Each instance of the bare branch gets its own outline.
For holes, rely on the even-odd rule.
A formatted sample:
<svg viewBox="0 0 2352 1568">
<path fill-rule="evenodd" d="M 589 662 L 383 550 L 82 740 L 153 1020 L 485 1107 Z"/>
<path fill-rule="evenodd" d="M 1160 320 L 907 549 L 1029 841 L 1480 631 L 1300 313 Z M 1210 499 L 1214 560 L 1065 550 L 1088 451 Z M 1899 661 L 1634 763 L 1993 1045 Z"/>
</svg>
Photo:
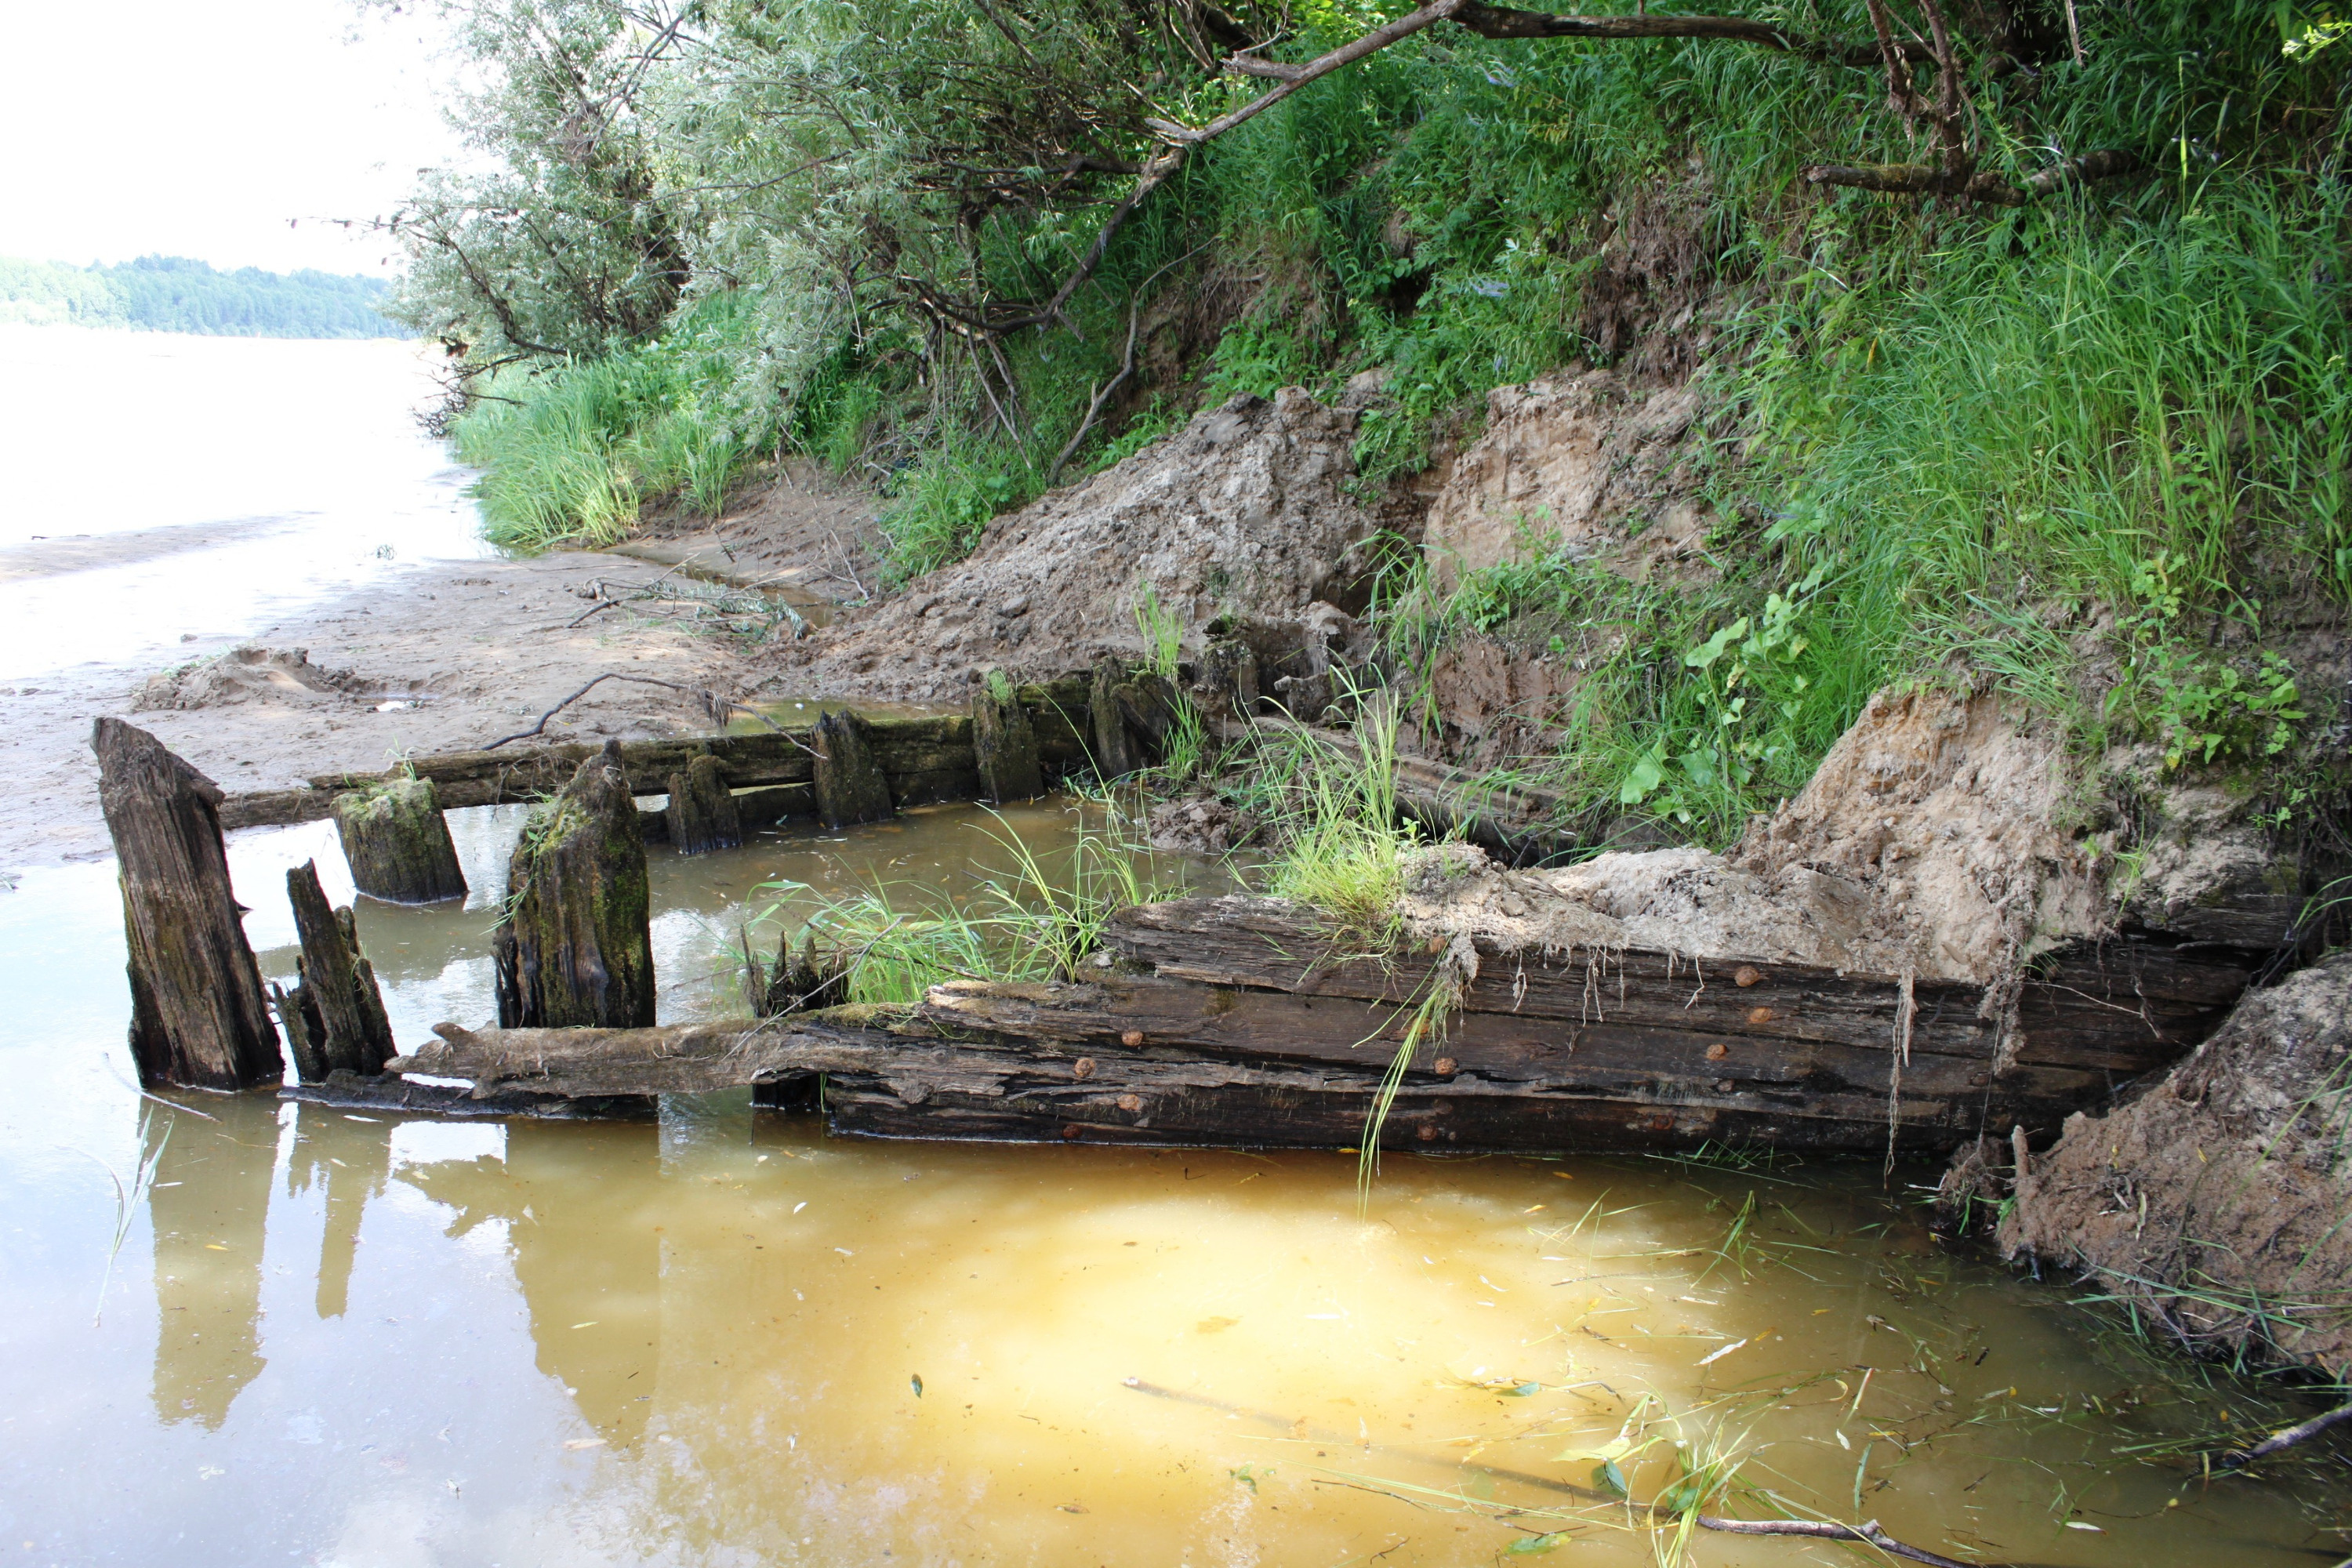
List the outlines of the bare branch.
<svg viewBox="0 0 2352 1568">
<path fill-rule="evenodd" d="M 1312 81 L 1354 63 L 1436 23 L 1456 16 L 1472 0 L 1436 0 L 1332 50 L 1298 68 L 1277 87 L 1244 105 L 1196 128 L 1156 119 L 1146 120 L 1147 126 L 1172 142 L 1197 145 L 1239 126 Z"/>
<path fill-rule="evenodd" d="M 2267 1438 L 2242 1451 L 2231 1451 L 2222 1461 L 2225 1468 L 2237 1468 L 2276 1453 L 2352 1419 L 2352 1403 L 2347 1403 L 2305 1422 L 2278 1431 Z"/>
<path fill-rule="evenodd" d="M 1983 1568 L 1907 1545 L 1885 1532 L 1874 1519 L 1855 1526 L 1822 1521 L 1737 1521 L 1701 1514 L 1696 1519 L 1701 1527 L 1714 1531 L 1751 1536 L 1795 1536 L 1866 1543 L 1890 1555 L 1923 1563 L 1931 1568 Z"/>
<path fill-rule="evenodd" d="M 1814 37 L 1777 25 L 1742 17 L 1691 16 L 1577 16 L 1517 9 L 1470 0 L 1451 18 L 1458 25 L 1487 38 L 1579 37 L 1598 39 L 1705 38 L 1748 42 L 1822 61 L 1866 68 L 1882 59 L 1882 46 Z M 1884 45 L 1908 59 L 1926 61 L 1934 58 L 1925 47 L 1895 41 L 1890 35 Z"/>
</svg>

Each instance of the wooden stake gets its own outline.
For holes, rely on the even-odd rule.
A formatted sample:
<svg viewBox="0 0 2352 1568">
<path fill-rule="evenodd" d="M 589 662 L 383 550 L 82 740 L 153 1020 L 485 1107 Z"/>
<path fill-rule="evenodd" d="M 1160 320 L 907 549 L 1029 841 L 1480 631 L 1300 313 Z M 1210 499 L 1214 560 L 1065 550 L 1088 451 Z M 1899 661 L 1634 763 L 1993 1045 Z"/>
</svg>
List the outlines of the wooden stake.
<svg viewBox="0 0 2352 1568">
<path fill-rule="evenodd" d="M 704 755 L 692 758 L 685 771 L 669 774 L 667 816 L 669 840 L 681 853 L 690 855 L 740 847 L 743 841 L 742 827 L 735 798 L 730 791 L 722 766 L 714 756 Z"/>
<path fill-rule="evenodd" d="M 376 1076 L 396 1051 L 373 967 L 360 952 L 352 910 L 331 909 L 310 861 L 287 872 L 287 888 L 301 943 L 300 981 L 291 994 L 273 990 L 303 1081 L 319 1081 L 337 1069 L 363 1077 Z"/>
<path fill-rule="evenodd" d="M 1130 735 L 1118 693 L 1126 677 L 1119 660 L 1105 657 L 1095 665 L 1090 693 L 1090 724 L 1093 758 L 1098 777 L 1107 782 L 1136 772 L 1142 763 Z"/>
<path fill-rule="evenodd" d="M 985 798 L 997 803 L 1034 799 L 1045 792 L 1035 732 L 1027 710 L 1008 685 L 1001 699 L 989 678 L 974 683 L 971 698 L 974 752 Z M 1003 679 L 992 670 L 990 677 Z"/>
<path fill-rule="evenodd" d="M 90 742 L 100 763 L 101 805 L 120 864 L 132 1005 L 130 1043 L 142 1087 L 170 1084 L 221 1089 L 243 1089 L 281 1079 L 285 1064 L 256 961 L 241 924 L 242 910 L 234 899 L 217 811 L 223 794 L 215 784 L 146 732 L 115 719 L 99 719 Z"/>
<path fill-rule="evenodd" d="M 844 710 L 822 715 L 814 727 L 814 737 L 818 756 L 814 767 L 814 788 L 819 816 L 829 829 L 862 823 L 885 820 L 895 814 L 887 782 L 878 765 L 863 721 Z"/>
<path fill-rule="evenodd" d="M 396 778 L 367 790 L 339 794 L 333 802 L 339 837 L 357 890 L 374 898 L 403 904 L 425 904 L 464 897 L 468 889 L 432 780 L 425 778 Z"/>
<path fill-rule="evenodd" d="M 504 1027 L 643 1027 L 654 1024 L 656 986 L 649 932 L 649 887 L 642 827 L 616 742 L 608 742 L 603 752 L 583 763 L 568 784 L 530 817 L 509 861 L 508 909 L 493 938 L 499 1021 Z"/>
</svg>

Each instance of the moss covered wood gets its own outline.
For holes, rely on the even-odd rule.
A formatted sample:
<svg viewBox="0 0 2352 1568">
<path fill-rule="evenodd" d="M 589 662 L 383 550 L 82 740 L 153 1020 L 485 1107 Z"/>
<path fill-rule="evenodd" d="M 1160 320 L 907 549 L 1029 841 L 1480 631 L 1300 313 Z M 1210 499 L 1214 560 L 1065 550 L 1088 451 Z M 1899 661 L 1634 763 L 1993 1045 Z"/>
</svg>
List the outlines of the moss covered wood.
<svg viewBox="0 0 2352 1568">
<path fill-rule="evenodd" d="M 643 833 L 617 742 L 608 742 L 603 752 L 583 763 L 562 792 L 532 814 L 509 861 L 508 906 L 493 940 L 499 1019 L 508 1027 L 573 1026 L 637 1027 L 654 1023 L 656 985 L 649 931 L 649 889 Z"/>
<path fill-rule="evenodd" d="M 693 758 L 683 771 L 669 774 L 666 813 L 668 841 L 680 852 L 688 855 L 740 847 L 743 840 L 742 824 L 722 765 L 715 757 L 706 754 Z"/>
<path fill-rule="evenodd" d="M 100 719 L 90 742 L 100 766 L 100 802 L 120 864 L 131 1001 L 130 1043 L 142 1084 L 236 1089 L 279 1079 L 285 1064 L 257 961 L 247 942 L 233 892 L 216 808 L 224 796 L 216 785 L 150 734 L 118 720 Z"/>
<path fill-rule="evenodd" d="M 991 671 L 991 678 L 975 681 L 971 695 L 973 747 L 983 798 L 999 803 L 1034 799 L 1044 793 L 1044 779 L 1037 739 L 1028 710 L 1008 686 L 999 687 L 1003 678 Z"/>
<path fill-rule="evenodd" d="M 463 897 L 468 889 L 440 804 L 436 784 L 430 778 L 400 777 L 362 791 L 344 792 L 334 796 L 334 812 L 340 841 L 357 891 L 377 899 L 404 904 L 425 904 Z"/>
<path fill-rule="evenodd" d="M 301 1080 L 313 1083 L 338 1070 L 363 1077 L 375 1075 L 397 1052 L 373 967 L 361 952 L 352 910 L 331 908 L 319 880 L 314 863 L 308 861 L 286 873 L 287 888 L 300 942 L 298 985 L 290 993 L 272 989 Z"/>
<path fill-rule="evenodd" d="M 876 757 L 876 750 L 865 721 L 845 710 L 824 714 L 814 726 L 814 783 L 818 816 L 828 828 L 835 829 L 857 824 L 884 820 L 894 815 L 891 789 Z"/>
</svg>

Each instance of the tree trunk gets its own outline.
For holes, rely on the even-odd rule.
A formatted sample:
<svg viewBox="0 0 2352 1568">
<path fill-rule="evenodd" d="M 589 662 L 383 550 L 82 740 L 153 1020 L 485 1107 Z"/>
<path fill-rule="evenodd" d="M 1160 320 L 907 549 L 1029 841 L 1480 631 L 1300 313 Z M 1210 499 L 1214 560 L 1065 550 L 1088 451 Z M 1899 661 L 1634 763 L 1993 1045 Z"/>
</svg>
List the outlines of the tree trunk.
<svg viewBox="0 0 2352 1568">
<path fill-rule="evenodd" d="M 669 774 L 667 813 L 668 837 L 680 853 L 691 855 L 740 847 L 743 842 L 742 827 L 734 796 L 730 794 L 721 764 L 712 756 L 703 755 L 693 758 L 683 772 Z"/>
<path fill-rule="evenodd" d="M 422 904 L 465 897 L 467 888 L 433 782 L 427 778 L 400 778 L 368 790 L 338 794 L 333 803 L 340 840 L 358 892 L 393 903 Z"/>
<path fill-rule="evenodd" d="M 836 830 L 850 825 L 884 820 L 895 815 L 888 784 L 877 762 L 864 722 L 846 710 L 824 714 L 813 730 L 817 756 L 814 782 L 819 816 L 828 828 Z"/>
<path fill-rule="evenodd" d="M 1090 693 L 1090 725 L 1094 763 L 1098 776 L 1106 782 L 1134 773 L 1141 764 L 1117 694 L 1126 674 L 1119 661 L 1106 657 L 1095 665 Z"/>
<path fill-rule="evenodd" d="M 298 986 L 291 994 L 275 993 L 303 1081 L 317 1081 L 338 1069 L 372 1077 L 397 1052 L 372 967 L 360 950 L 352 909 L 331 910 L 310 861 L 287 872 L 287 887 L 302 947 Z"/>
<path fill-rule="evenodd" d="M 608 742 L 601 753 L 585 761 L 561 793 L 533 813 L 509 861 L 508 907 L 493 940 L 500 1024 L 507 1027 L 644 1027 L 655 1022 L 655 978 L 649 936 L 649 888 L 642 829 L 616 742 Z"/>
<path fill-rule="evenodd" d="M 989 679 L 974 684 L 971 699 L 974 751 L 984 797 L 997 803 L 1032 799 L 1045 793 L 1036 736 L 1027 710 L 1007 686 L 1002 699 Z"/>
<path fill-rule="evenodd" d="M 130 1043 L 142 1083 L 235 1089 L 277 1080 L 285 1067 L 260 974 L 234 899 L 217 813 L 223 792 L 146 731 L 113 719 L 100 719 L 91 742 L 100 765 L 100 801 L 120 864 L 132 1004 Z"/>
</svg>

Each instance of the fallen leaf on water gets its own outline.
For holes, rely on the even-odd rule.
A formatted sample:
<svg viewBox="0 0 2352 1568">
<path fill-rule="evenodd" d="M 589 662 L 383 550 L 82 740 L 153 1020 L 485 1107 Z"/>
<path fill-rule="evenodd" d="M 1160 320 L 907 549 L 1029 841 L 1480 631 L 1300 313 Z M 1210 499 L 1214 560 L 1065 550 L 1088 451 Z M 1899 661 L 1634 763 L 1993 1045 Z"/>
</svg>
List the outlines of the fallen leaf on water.
<svg viewBox="0 0 2352 1568">
<path fill-rule="evenodd" d="M 1074 1504 L 1057 1505 L 1058 1510 L 1072 1514 L 1085 1514 L 1089 1511 L 1085 1506 Z"/>
<path fill-rule="evenodd" d="M 1700 1366 L 1706 1366 L 1745 1346 L 1750 1342 L 1747 1339 L 1742 1339 L 1723 1346 L 1702 1358 L 1696 1364 Z"/>
<path fill-rule="evenodd" d="M 914 1394 L 919 1398 L 922 1396 L 924 1387 L 922 1380 L 919 1374 L 915 1374 L 910 1378 L 910 1383 Z"/>
<path fill-rule="evenodd" d="M 1196 1332 L 1206 1334 L 1218 1332 L 1237 1324 L 1240 1320 L 1233 1317 L 1216 1316 L 1202 1320 L 1196 1326 Z"/>
<path fill-rule="evenodd" d="M 205 1244 L 207 1249 L 228 1251 L 227 1247 L 220 1244 Z"/>
<path fill-rule="evenodd" d="M 2068 1521 L 2064 1522 L 2066 1528 L 2078 1531 L 2105 1533 L 2102 1527 L 2081 1521 Z"/>
<path fill-rule="evenodd" d="M 1565 1533 L 1556 1531 L 1539 1535 L 1524 1537 L 1505 1547 L 1508 1554 L 1533 1554 L 1548 1552 L 1555 1549 L 1567 1539 Z"/>
<path fill-rule="evenodd" d="M 568 1450 L 581 1450 L 605 1446 L 606 1439 L 599 1437 L 567 1440 L 562 1447 Z"/>
</svg>

